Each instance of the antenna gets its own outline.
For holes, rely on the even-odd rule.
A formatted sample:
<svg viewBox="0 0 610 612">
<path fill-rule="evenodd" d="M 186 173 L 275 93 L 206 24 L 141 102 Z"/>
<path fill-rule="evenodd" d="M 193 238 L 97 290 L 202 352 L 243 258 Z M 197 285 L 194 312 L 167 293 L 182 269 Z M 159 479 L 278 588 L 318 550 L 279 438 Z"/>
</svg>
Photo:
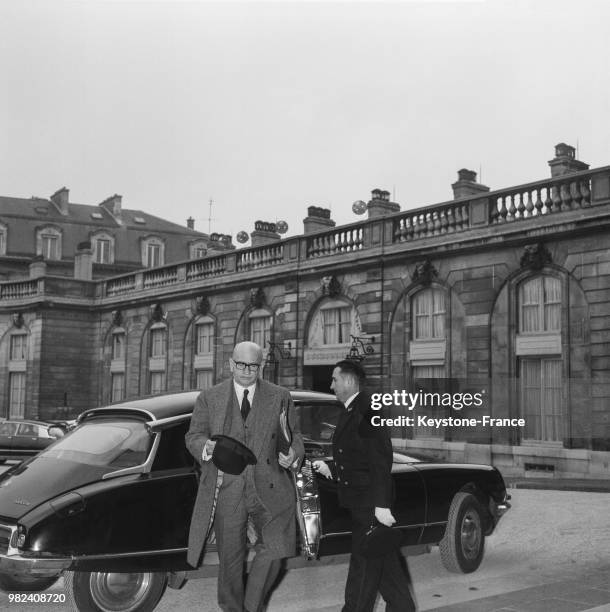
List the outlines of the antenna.
<svg viewBox="0 0 610 612">
<path fill-rule="evenodd" d="M 576 141 L 576 159 L 579 159 L 579 139 L 577 136 Z"/>
<path fill-rule="evenodd" d="M 479 183 L 481 184 L 483 183 L 482 174 L 482 166 L 483 165 L 479 164 Z"/>
<path fill-rule="evenodd" d="M 213 200 L 214 199 L 210 198 L 209 203 L 209 207 L 208 226 L 208 233 L 211 233 L 211 228 L 212 212 Z"/>
</svg>

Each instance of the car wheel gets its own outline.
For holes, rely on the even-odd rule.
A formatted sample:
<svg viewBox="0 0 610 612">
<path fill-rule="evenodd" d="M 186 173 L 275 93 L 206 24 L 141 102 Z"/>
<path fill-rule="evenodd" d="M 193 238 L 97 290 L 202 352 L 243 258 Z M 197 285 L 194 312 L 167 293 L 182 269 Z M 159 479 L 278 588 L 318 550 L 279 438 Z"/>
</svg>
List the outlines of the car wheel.
<svg viewBox="0 0 610 612">
<path fill-rule="evenodd" d="M 483 511 L 481 505 L 474 495 L 460 491 L 454 497 L 450 507 L 445 534 L 439 545 L 442 563 L 448 571 L 459 573 L 469 573 L 475 571 L 480 565 L 483 560 L 485 539 L 483 528 Z"/>
<path fill-rule="evenodd" d="M 107 572 L 64 572 L 65 588 L 68 600 L 75 609 L 81 612 L 150 612 L 155 608 L 162 596 L 167 586 L 167 573 L 147 572 L 119 573 Z"/>
<path fill-rule="evenodd" d="M 25 576 L 19 577 L 2 574 L 0 574 L 0 590 L 7 592 L 37 592 L 46 590 L 54 584 L 59 578 L 59 576 L 51 577 L 27 577 Z"/>
</svg>

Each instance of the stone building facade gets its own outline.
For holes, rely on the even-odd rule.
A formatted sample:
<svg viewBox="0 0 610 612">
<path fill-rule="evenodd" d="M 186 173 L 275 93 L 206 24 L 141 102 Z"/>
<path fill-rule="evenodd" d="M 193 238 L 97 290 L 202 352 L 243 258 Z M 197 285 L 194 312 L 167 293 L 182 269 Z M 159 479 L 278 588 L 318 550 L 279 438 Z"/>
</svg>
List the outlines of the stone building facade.
<svg viewBox="0 0 610 612">
<path fill-rule="evenodd" d="M 56 417 L 57 407 L 68 404 L 73 412 L 112 401 L 153 393 L 206 387 L 228 377 L 228 361 L 235 341 L 251 339 L 266 347 L 265 377 L 292 388 L 328 390 L 333 363 L 349 354 L 363 359 L 371 392 L 421 393 L 410 411 L 396 396 L 383 413 L 386 417 L 416 416 L 412 425 L 396 420 L 391 432 L 395 443 L 421 453 L 452 460 L 495 463 L 507 474 L 607 477 L 610 449 L 610 166 L 591 170 L 575 158 L 574 148 L 561 144 L 551 162 L 552 178 L 495 191 L 477 183 L 474 172 L 460 170 L 451 201 L 402 212 L 386 191 L 375 190 L 365 207 L 368 219 L 337 228 L 326 210 L 310 206 L 303 235 L 282 239 L 270 224 L 259 224 L 252 247 L 97 280 L 45 276 L 0 283 L 0 390 L 4 415 L 11 414 L 12 374 L 23 372 L 26 416 Z M 452 426 L 449 417 L 475 421 L 473 425 Z M 522 424 L 507 425 L 506 419 L 523 419 Z M 489 425 L 490 419 L 501 419 L 501 425 Z"/>
</svg>

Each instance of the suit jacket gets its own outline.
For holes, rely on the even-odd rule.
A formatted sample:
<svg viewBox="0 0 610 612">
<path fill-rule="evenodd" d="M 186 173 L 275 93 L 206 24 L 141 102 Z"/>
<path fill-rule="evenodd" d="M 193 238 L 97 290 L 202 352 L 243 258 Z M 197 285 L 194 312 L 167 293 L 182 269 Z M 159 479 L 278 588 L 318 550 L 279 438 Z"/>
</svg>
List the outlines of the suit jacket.
<svg viewBox="0 0 610 612">
<path fill-rule="evenodd" d="M 287 471 L 279 465 L 277 455 L 277 433 L 281 407 L 288 404 L 289 420 L 293 434 L 292 446 L 301 460 L 305 454 L 299 423 L 289 392 L 284 388 L 259 379 L 251 409 L 252 418 L 256 419 L 255 434 L 248 444 L 257 459 L 256 465 L 247 467 L 246 471 L 251 470 L 257 495 L 268 512 L 270 520 L 263 528 L 262 537 L 272 556 L 278 558 L 294 555 L 296 543 L 295 524 L 295 512 L 296 494 L 293 482 Z M 202 392 L 196 400 L 189 431 L 185 436 L 186 446 L 201 466 L 201 477 L 193 511 L 189 535 L 188 562 L 195 568 L 199 563 L 212 518 L 213 500 L 218 471 L 212 461 L 202 461 L 202 454 L 205 443 L 211 436 L 223 433 L 226 413 L 233 403 L 235 394 L 233 380 L 230 379 Z"/>
<path fill-rule="evenodd" d="M 338 490 L 338 497 L 340 505 L 347 508 L 380 507 L 390 508 L 393 500 L 393 483 L 391 475 L 392 459 L 392 449 L 389 434 L 386 428 L 371 426 L 370 417 L 375 413 L 370 409 L 370 397 L 361 392 L 356 397 L 350 406 L 350 411 L 345 410 L 340 416 L 332 439 L 333 453 Z"/>
</svg>

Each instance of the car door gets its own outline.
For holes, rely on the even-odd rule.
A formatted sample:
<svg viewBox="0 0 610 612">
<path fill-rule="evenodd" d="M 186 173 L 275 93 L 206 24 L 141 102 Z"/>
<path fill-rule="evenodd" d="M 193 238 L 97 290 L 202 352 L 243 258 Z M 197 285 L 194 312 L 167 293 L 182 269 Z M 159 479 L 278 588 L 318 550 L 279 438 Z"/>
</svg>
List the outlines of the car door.
<svg viewBox="0 0 610 612">
<path fill-rule="evenodd" d="M 12 455 L 12 447 L 13 441 L 17 428 L 17 423 L 6 421 L 1 423 L 0 424 L 0 457 L 6 457 Z"/>
<path fill-rule="evenodd" d="M 29 456 L 35 454 L 48 445 L 48 439 L 46 445 L 43 441 L 42 434 L 47 432 L 43 427 L 28 422 L 19 424 L 17 431 L 13 439 L 12 450 L 13 454 L 17 457 Z"/>
</svg>

